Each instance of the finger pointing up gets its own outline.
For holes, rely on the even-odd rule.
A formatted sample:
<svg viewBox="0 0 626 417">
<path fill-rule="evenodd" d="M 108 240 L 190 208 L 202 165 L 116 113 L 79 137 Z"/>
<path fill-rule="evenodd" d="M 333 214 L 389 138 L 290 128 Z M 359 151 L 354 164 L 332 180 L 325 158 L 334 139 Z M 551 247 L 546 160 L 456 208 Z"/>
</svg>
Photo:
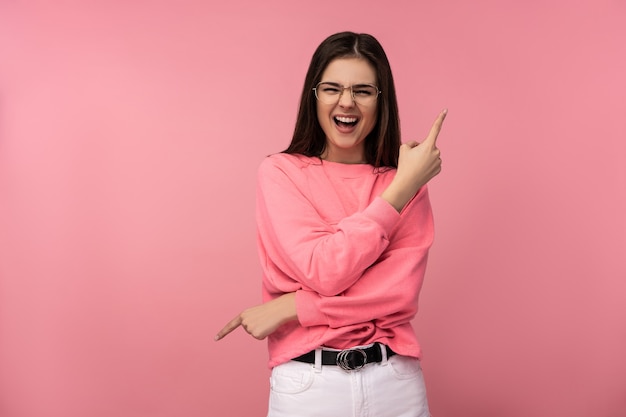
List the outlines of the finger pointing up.
<svg viewBox="0 0 626 417">
<path fill-rule="evenodd" d="M 445 108 L 438 116 L 430 130 L 429 134 L 424 143 L 429 143 L 434 146 L 436 145 L 436 141 L 442 127 L 443 122 L 446 117 L 448 111 Z"/>
</svg>

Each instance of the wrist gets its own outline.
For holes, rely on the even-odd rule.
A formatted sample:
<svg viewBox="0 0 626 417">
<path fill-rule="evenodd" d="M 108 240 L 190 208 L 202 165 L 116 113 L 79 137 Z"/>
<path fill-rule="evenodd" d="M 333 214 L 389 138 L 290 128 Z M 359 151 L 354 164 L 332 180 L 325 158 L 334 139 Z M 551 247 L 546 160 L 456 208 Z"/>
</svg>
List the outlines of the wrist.
<svg viewBox="0 0 626 417">
<path fill-rule="evenodd" d="M 407 204 L 417 191 L 412 189 L 415 188 L 409 183 L 405 183 L 401 180 L 396 177 L 387 188 L 381 195 L 381 197 L 394 207 L 400 213 L 406 204 Z"/>
<path fill-rule="evenodd" d="M 296 297 L 296 292 L 290 292 L 292 293 L 287 293 L 279 297 L 281 310 L 281 315 L 283 324 L 290 321 L 297 320 Z"/>
</svg>

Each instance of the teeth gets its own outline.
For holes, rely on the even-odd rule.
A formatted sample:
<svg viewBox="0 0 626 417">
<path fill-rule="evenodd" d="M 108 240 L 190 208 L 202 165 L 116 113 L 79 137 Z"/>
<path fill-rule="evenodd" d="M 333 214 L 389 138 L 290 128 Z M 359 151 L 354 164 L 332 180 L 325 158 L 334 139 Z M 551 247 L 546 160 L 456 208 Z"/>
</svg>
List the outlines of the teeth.
<svg viewBox="0 0 626 417">
<path fill-rule="evenodd" d="M 346 123 L 353 123 L 357 121 L 357 118 L 353 117 L 344 117 L 339 116 L 335 117 L 339 122 Z"/>
</svg>

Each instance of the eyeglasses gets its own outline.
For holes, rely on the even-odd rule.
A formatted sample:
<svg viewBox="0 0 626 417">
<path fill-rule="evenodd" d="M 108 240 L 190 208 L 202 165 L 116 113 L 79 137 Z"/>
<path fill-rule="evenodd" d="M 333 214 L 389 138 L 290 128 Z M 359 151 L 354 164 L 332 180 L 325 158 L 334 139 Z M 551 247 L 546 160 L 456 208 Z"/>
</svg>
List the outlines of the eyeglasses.
<svg viewBox="0 0 626 417">
<path fill-rule="evenodd" d="M 350 89 L 352 99 L 356 103 L 362 105 L 371 105 L 375 103 L 378 96 L 381 92 L 376 86 L 368 84 L 359 84 L 345 87 L 337 83 L 327 82 L 320 82 L 312 89 L 315 93 L 316 98 L 321 102 L 327 104 L 337 104 L 346 89 Z"/>
</svg>

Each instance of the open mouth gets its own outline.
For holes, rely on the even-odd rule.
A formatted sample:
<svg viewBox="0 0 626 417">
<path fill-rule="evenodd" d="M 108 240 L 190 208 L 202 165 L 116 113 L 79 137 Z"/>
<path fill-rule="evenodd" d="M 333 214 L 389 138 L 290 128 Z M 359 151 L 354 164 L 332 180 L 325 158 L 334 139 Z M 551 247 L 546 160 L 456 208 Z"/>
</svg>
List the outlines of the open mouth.
<svg viewBox="0 0 626 417">
<path fill-rule="evenodd" d="M 353 127 L 358 123 L 359 119 L 357 117 L 349 116 L 351 117 L 345 116 L 335 116 L 333 119 L 336 125 L 343 128 L 349 128 Z"/>
</svg>

